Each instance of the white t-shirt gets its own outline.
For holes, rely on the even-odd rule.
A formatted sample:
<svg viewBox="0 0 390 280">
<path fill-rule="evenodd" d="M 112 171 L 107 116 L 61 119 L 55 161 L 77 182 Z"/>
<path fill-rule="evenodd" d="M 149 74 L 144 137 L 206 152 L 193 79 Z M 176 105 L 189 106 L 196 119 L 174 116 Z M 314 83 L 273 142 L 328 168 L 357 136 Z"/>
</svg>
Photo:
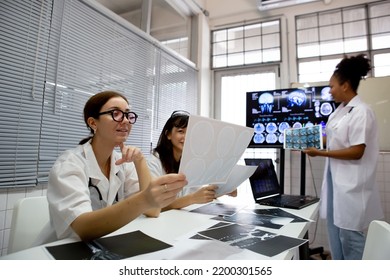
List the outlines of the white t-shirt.
<svg viewBox="0 0 390 280">
<path fill-rule="evenodd" d="M 50 171 L 47 192 L 51 222 L 59 239 L 77 235 L 73 231 L 70 225 L 78 216 L 84 213 L 93 211 L 113 204 L 134 193 L 139 191 L 138 177 L 133 163 L 125 163 L 117 166 L 114 162 L 122 156 L 114 150 L 111 159 L 110 181 L 100 170 L 90 142 L 86 143 L 78 146 L 74 149 L 64 152 L 57 160 Z"/>
<path fill-rule="evenodd" d="M 376 183 L 376 167 L 379 154 L 378 135 L 377 125 L 375 115 L 371 108 L 361 100 L 359 96 L 355 96 L 345 107 L 342 103 L 329 118 L 326 129 L 327 139 L 327 148 L 330 150 L 337 150 L 347 148 L 354 145 L 365 144 L 365 150 L 361 159 L 357 160 L 344 160 L 327 158 L 321 197 L 321 211 L 322 217 L 326 217 L 327 193 L 327 174 L 329 166 L 331 171 L 333 186 L 334 221 L 336 226 L 346 229 L 362 231 L 366 229 L 371 221 L 375 219 L 383 219 L 383 213 L 379 193 Z"/>
</svg>

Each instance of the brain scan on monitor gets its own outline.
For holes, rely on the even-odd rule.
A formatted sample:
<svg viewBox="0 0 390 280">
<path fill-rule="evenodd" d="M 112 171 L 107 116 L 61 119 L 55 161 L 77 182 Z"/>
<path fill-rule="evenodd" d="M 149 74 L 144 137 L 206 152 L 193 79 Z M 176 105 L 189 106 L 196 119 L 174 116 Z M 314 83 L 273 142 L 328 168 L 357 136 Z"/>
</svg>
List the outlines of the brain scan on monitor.
<svg viewBox="0 0 390 280">
<path fill-rule="evenodd" d="M 266 113 L 272 113 L 273 108 L 274 104 L 274 98 L 272 94 L 268 93 L 264 93 L 260 95 L 258 101 L 260 109 L 263 114 Z"/>
<path fill-rule="evenodd" d="M 248 147 L 283 147 L 284 139 L 284 133 L 287 129 L 294 128 L 302 128 L 320 125 L 324 128 L 330 114 L 336 109 L 338 104 L 332 99 L 329 86 L 316 86 L 312 87 L 293 88 L 257 91 L 247 92 L 246 109 L 247 107 L 246 126 L 254 128 L 253 137 Z M 323 133 L 325 133 L 325 129 L 322 129 Z"/>
<path fill-rule="evenodd" d="M 295 90 L 297 91 L 292 91 L 288 96 L 287 100 L 288 100 L 287 106 L 288 108 L 299 107 L 305 106 L 306 102 L 306 95 L 303 91 L 299 90 Z"/>
</svg>

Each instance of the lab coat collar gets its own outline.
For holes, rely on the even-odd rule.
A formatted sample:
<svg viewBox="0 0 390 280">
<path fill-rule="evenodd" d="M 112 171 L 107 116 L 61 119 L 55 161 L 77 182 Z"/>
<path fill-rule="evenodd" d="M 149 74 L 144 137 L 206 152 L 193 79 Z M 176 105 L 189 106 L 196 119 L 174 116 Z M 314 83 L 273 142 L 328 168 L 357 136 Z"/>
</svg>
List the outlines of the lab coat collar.
<svg viewBox="0 0 390 280">
<path fill-rule="evenodd" d="M 107 198 L 107 205 L 111 204 L 115 201 L 118 191 L 122 184 L 123 173 L 120 166 L 116 165 L 115 163 L 118 158 L 117 152 L 113 151 L 111 157 L 110 180 L 105 177 L 101 171 L 89 140 L 88 142 L 83 145 L 83 148 L 88 168 L 89 166 L 89 177 L 94 181 L 96 186 L 102 194 L 103 199 Z M 110 185 L 104 188 L 103 185 Z"/>
<path fill-rule="evenodd" d="M 90 170 L 89 176 L 94 179 L 101 180 L 103 175 L 97 162 L 96 157 L 91 146 L 90 141 L 83 145 L 83 148 L 86 160 Z M 118 156 L 115 151 L 113 151 L 111 156 L 111 160 L 110 179 L 116 177 L 111 175 L 116 175 L 121 171 L 121 167 L 115 164 L 118 158 Z"/>
<path fill-rule="evenodd" d="M 362 103 L 362 101 L 360 97 L 361 96 L 355 95 L 357 96 L 353 97 L 345 107 L 355 107 Z"/>
</svg>

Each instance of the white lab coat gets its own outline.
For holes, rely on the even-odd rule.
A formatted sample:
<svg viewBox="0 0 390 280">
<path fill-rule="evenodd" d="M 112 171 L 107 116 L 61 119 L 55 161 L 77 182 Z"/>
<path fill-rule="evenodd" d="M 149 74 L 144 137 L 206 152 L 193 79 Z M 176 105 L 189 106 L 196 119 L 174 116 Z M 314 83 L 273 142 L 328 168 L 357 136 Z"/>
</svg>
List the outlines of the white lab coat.
<svg viewBox="0 0 390 280">
<path fill-rule="evenodd" d="M 78 146 L 74 149 L 64 152 L 57 160 L 50 171 L 48 184 L 47 195 L 49 203 L 51 222 L 59 239 L 76 235 L 69 225 L 81 214 L 105 207 L 123 199 L 139 190 L 138 177 L 133 163 L 126 163 L 116 166 L 115 161 L 122 157 L 120 153 L 114 151 L 111 157 L 111 161 L 110 180 L 107 179 L 101 171 L 98 164 L 90 142 Z M 90 181 L 94 187 L 88 186 Z"/>
<path fill-rule="evenodd" d="M 379 152 L 377 126 L 375 116 L 372 110 L 367 104 L 363 103 L 359 96 L 355 96 L 345 107 L 342 103 L 329 118 L 326 129 L 327 139 L 327 149 L 332 150 L 337 150 L 347 148 L 353 145 L 366 144 L 364 155 L 360 160 L 343 160 L 327 158 L 322 187 L 321 202 L 321 216 L 326 218 L 327 196 L 327 190 L 328 184 L 326 175 L 330 167 L 334 189 L 333 192 L 333 204 L 334 222 L 336 226 L 345 229 L 360 231 L 367 229 L 370 222 L 375 219 L 383 219 L 383 213 L 379 193 L 376 183 L 376 169 Z"/>
</svg>

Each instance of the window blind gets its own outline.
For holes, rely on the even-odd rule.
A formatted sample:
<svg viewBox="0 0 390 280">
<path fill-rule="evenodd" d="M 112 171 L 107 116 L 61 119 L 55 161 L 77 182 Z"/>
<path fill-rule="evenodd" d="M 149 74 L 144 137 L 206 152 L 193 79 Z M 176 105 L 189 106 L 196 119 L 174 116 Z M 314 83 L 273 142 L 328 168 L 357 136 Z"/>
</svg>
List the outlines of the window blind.
<svg viewBox="0 0 390 280">
<path fill-rule="evenodd" d="M 153 115 L 151 149 L 155 148 L 162 130 L 166 122 L 174 110 L 184 110 L 196 115 L 198 106 L 197 91 L 197 83 L 196 79 L 197 75 L 197 71 L 184 63 L 177 60 L 169 51 L 165 51 L 161 49 L 158 52 L 159 63 L 157 68 L 159 73 L 158 78 L 155 94 L 153 96 L 155 106 L 153 109 Z"/>
<path fill-rule="evenodd" d="M 5 63 L 1 70 L 0 123 L 1 146 L 0 173 L 0 187 L 34 186 L 38 183 L 47 181 L 50 168 L 61 153 L 78 145 L 79 141 L 90 134 L 83 120 L 83 107 L 88 98 L 99 91 L 114 90 L 121 92 L 129 99 L 132 110 L 138 114 L 139 118 L 133 128 L 127 143 L 141 148 L 145 154 L 149 152 L 153 133 L 153 116 L 159 115 L 158 107 L 171 112 L 174 103 L 184 109 L 194 112 L 197 110 L 196 81 L 197 72 L 195 67 L 181 58 L 174 55 L 154 39 L 136 30 L 132 25 L 93 1 L 69 0 L 40 1 L 1 1 L 0 56 Z M 176 100 L 168 99 L 172 95 Z"/>
<path fill-rule="evenodd" d="M 52 5 L 50 1 L 35 1 L 9 0 L 0 2 L 0 59 L 1 63 L 0 74 L 0 187 L 23 187 L 36 185 L 38 155 L 44 83 Z"/>
</svg>

